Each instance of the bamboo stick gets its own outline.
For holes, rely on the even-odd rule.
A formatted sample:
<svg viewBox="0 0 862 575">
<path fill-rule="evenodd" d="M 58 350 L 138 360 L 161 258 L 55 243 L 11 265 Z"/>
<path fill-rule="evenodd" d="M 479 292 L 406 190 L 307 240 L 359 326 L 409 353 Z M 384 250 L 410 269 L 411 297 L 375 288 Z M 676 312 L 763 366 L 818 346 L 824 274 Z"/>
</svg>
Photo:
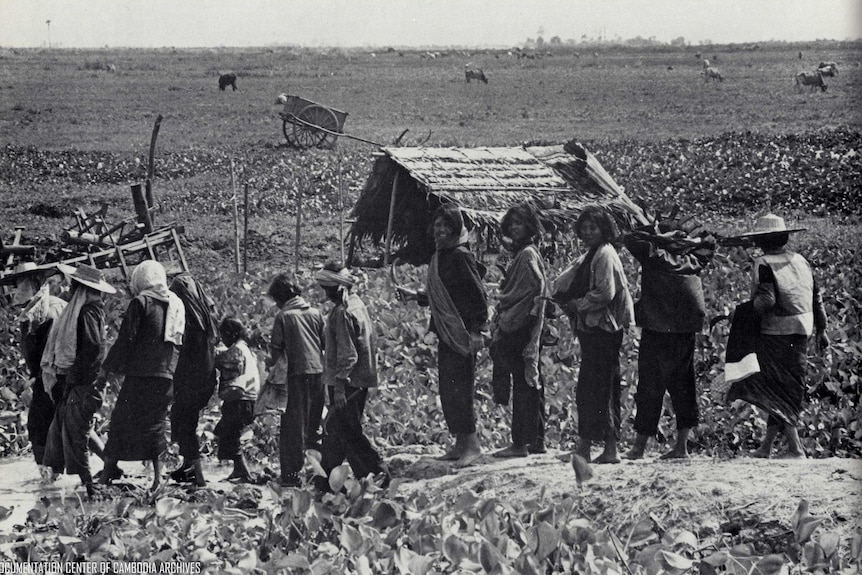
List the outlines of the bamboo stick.
<svg viewBox="0 0 862 575">
<path fill-rule="evenodd" d="M 160 125 L 163 118 L 161 114 L 159 114 L 155 121 L 151 137 L 148 160 L 148 167 L 146 183 L 146 197 L 148 208 L 153 208 L 155 204 L 153 189 L 154 171 L 154 154 L 157 137 L 160 129 Z"/>
<path fill-rule="evenodd" d="M 302 220 L 302 202 L 303 188 L 297 187 L 296 206 L 296 221 L 295 244 L 294 259 L 295 257 L 295 274 L 299 274 L 300 252 Z"/>
<path fill-rule="evenodd" d="M 339 175 L 338 194 L 339 220 L 339 236 L 340 256 L 340 260 L 344 266 L 345 264 L 344 229 L 344 216 L 343 193 L 343 182 L 342 159 L 342 154 L 339 152 L 338 161 L 338 171 Z"/>
<path fill-rule="evenodd" d="M 243 211 L 244 215 L 243 236 L 243 254 L 242 258 L 243 264 L 242 268 L 243 274 L 247 274 L 247 259 L 248 237 L 248 227 L 249 195 L 249 187 L 247 181 L 244 185 L 244 209 Z"/>
<path fill-rule="evenodd" d="M 239 227 L 238 202 L 235 178 L 235 166 L 233 158 L 230 165 L 230 177 L 233 203 L 235 242 L 235 270 L 238 275 L 240 272 L 240 250 Z"/>
</svg>

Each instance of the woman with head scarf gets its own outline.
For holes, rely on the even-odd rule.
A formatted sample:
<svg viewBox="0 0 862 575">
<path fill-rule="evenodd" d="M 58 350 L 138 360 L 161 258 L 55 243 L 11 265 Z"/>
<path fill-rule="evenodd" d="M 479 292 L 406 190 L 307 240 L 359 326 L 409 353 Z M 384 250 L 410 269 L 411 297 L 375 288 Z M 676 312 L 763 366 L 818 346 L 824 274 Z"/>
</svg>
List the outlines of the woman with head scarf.
<svg viewBox="0 0 862 575">
<path fill-rule="evenodd" d="M 545 264 L 537 246 L 544 231 L 535 209 L 530 204 L 524 203 L 508 209 L 501 223 L 501 232 L 509 241 L 509 248 L 515 255 L 501 283 L 492 336 L 491 355 L 494 362 L 494 389 L 504 388 L 507 396 L 511 384 L 512 408 L 512 444 L 495 453 L 495 458 L 524 457 L 532 453 L 545 453 L 544 436 L 544 384 L 540 369 L 541 332 L 543 328 L 546 290 Z"/>
<path fill-rule="evenodd" d="M 43 464 L 43 459 L 49 428 L 54 417 L 55 405 L 51 395 L 44 387 L 40 362 L 53 322 L 59 318 L 67 302 L 52 293 L 48 278 L 58 272 L 57 267 L 41 268 L 31 262 L 25 262 L 17 265 L 13 272 L 0 278 L 0 285 L 15 284 L 15 291 L 12 304 L 23 307 L 17 318 L 20 329 L 19 347 L 30 376 L 33 380 L 31 401 L 28 408 L 27 429 L 35 460 L 43 476 L 51 475 Z"/>
<path fill-rule="evenodd" d="M 805 228 L 788 229 L 782 217 L 769 213 L 757 219 L 754 230 L 741 236 L 752 241 L 763 253 L 753 261 L 752 296 L 749 306 L 754 317 L 754 349 L 760 371 L 731 384 L 726 401 L 741 399 L 768 411 L 767 429 L 763 442 L 751 455 L 760 458 L 769 458 L 776 438 L 782 432 L 788 443 L 787 458 L 806 458 L 805 452 L 796 428 L 804 396 L 808 338 L 816 333 L 817 350 L 822 352 L 830 344 L 825 332 L 827 320 L 820 292 L 808 263 L 803 256 L 786 248 L 790 233 L 801 231 Z M 742 315 L 739 306 L 733 320 L 736 325 Z"/>
<path fill-rule="evenodd" d="M 105 330 L 104 294 L 116 293 L 116 289 L 102 279 L 100 271 L 81 264 L 77 269 L 71 268 L 68 275 L 71 283 L 71 298 L 63 312 L 52 326 L 41 360 L 43 379 L 55 388 L 56 411 L 48 433 L 43 463 L 58 473 L 78 474 L 89 495 L 93 495 L 93 479 L 89 465 L 89 441 L 96 412 L 100 409 L 103 400 L 104 380 L 98 377 L 104 356 Z"/>
<path fill-rule="evenodd" d="M 476 417 L 473 403 L 475 392 L 476 353 L 484 346 L 482 333 L 486 328 L 488 317 L 487 297 L 482 282 L 482 273 L 468 245 L 468 236 L 460 209 L 455 204 L 442 204 L 435 212 L 432 228 L 436 249 L 428 268 L 425 293 L 416 294 L 400 288 L 396 293 L 403 302 L 414 298 L 421 305 L 430 305 L 431 317 L 428 330 L 438 334 L 438 356 L 439 390 L 443 412 L 450 434 L 455 437 L 455 445 L 439 459 L 453 461 L 460 467 L 469 465 L 481 456 L 481 449 L 476 429 Z"/>
<path fill-rule="evenodd" d="M 170 473 L 172 480 L 180 482 L 192 482 L 198 486 L 206 485 L 200 459 L 200 446 L 197 431 L 200 412 L 206 407 L 215 389 L 217 382 L 215 364 L 215 346 L 218 340 L 218 326 L 215 316 L 215 304 L 207 292 L 187 271 L 173 278 L 170 288 L 183 302 L 185 310 L 185 331 L 174 376 L 174 400 L 170 415 L 172 440 L 179 444 L 179 454 L 183 459 L 179 468 Z"/>
<path fill-rule="evenodd" d="M 168 408 L 172 399 L 172 387 L 185 325 L 185 308 L 179 297 L 168 289 L 165 271 L 159 261 L 147 260 L 138 265 L 133 271 L 130 281 L 131 300 L 126 310 L 116 341 L 108 353 L 102 369 L 105 374 L 121 374 L 125 376 L 111 417 L 108 438 L 105 448 L 105 468 L 100 479 L 101 483 L 108 483 L 117 477 L 117 461 L 152 461 L 154 477 L 152 487 L 154 491 L 159 485 L 161 468 L 159 458 L 166 449 L 165 426 Z"/>
<path fill-rule="evenodd" d="M 321 466 L 328 476 L 333 469 L 347 460 L 356 478 L 361 479 L 370 474 L 379 475 L 384 486 L 389 484 L 389 473 L 380 455 L 364 434 L 361 422 L 369 390 L 378 384 L 376 349 L 376 338 L 373 325 L 366 307 L 358 295 L 351 291 L 357 280 L 340 263 L 330 262 L 315 277 L 329 300 L 334 306 L 327 316 L 325 328 L 325 350 L 324 380 L 328 387 L 330 411 L 325 426 L 321 457 Z M 329 483 L 324 477 L 316 477 L 314 483 L 320 491 L 329 491 Z"/>
<path fill-rule="evenodd" d="M 594 463 L 619 463 L 617 449 L 620 427 L 621 376 L 619 356 L 625 329 L 632 323 L 634 314 L 633 305 L 622 263 L 612 243 L 616 236 L 616 226 L 610 213 L 598 206 L 588 206 L 579 214 L 574 230 L 587 249 L 558 279 L 554 297 L 571 318 L 573 331 L 577 334 L 581 348 L 581 362 L 576 391 L 579 443 L 576 453 L 589 462 L 592 441 L 604 441 L 604 450 Z"/>
</svg>

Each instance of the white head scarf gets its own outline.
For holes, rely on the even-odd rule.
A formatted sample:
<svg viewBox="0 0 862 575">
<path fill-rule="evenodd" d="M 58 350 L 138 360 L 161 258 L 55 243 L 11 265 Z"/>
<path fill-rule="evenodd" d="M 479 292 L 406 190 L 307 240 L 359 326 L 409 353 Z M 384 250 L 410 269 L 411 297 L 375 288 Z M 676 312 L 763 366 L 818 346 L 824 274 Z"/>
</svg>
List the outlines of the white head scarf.
<svg viewBox="0 0 862 575">
<path fill-rule="evenodd" d="M 165 328 L 164 341 L 182 345 L 182 338 L 185 328 L 185 308 L 179 297 L 168 289 L 165 268 L 156 260 L 146 260 L 140 264 L 133 270 L 130 282 L 130 289 L 133 297 L 148 296 L 167 303 L 168 307 L 165 322 Z"/>
</svg>

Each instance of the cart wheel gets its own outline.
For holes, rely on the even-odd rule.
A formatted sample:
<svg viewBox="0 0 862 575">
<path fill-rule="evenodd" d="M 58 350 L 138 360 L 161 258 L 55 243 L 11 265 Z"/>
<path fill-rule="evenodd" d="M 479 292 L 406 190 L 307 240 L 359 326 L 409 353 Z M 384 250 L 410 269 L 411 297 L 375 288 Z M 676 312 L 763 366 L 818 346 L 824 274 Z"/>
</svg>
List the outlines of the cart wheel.
<svg viewBox="0 0 862 575">
<path fill-rule="evenodd" d="M 299 121 L 293 124 L 293 136 L 298 146 L 304 148 L 316 147 L 325 148 L 331 148 L 338 137 L 317 128 L 319 127 L 332 132 L 337 132 L 339 128 L 337 118 L 331 110 L 325 107 L 317 105 L 309 105 L 301 110 L 297 116 Z"/>
<path fill-rule="evenodd" d="M 285 119 L 283 121 L 283 132 L 288 144 L 293 147 L 297 147 L 297 143 L 294 136 L 293 131 L 293 124 L 291 120 Z"/>
</svg>

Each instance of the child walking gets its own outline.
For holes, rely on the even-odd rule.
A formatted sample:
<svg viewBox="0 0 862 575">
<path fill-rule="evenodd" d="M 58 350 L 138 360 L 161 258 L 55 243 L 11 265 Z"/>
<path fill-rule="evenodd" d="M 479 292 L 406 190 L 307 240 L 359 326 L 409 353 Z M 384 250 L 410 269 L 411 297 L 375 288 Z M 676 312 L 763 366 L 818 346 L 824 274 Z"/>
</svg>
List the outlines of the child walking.
<svg viewBox="0 0 862 575">
<path fill-rule="evenodd" d="M 214 432 L 218 439 L 218 460 L 232 460 L 234 464 L 233 470 L 227 479 L 247 483 L 253 481 L 240 447 L 240 437 L 245 428 L 253 422 L 255 404 L 260 388 L 260 379 L 256 359 L 246 343 L 247 333 L 240 319 L 230 316 L 222 320 L 219 326 L 220 337 L 228 349 L 217 354 L 216 359 L 216 366 L 219 371 L 219 396 L 223 403 L 221 408 L 222 416 L 215 428 Z"/>
</svg>

